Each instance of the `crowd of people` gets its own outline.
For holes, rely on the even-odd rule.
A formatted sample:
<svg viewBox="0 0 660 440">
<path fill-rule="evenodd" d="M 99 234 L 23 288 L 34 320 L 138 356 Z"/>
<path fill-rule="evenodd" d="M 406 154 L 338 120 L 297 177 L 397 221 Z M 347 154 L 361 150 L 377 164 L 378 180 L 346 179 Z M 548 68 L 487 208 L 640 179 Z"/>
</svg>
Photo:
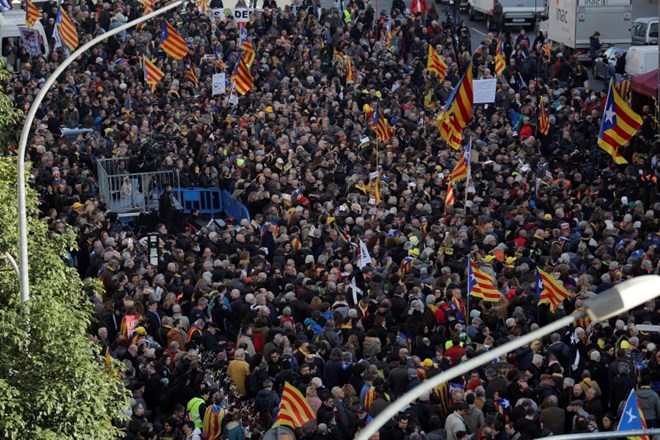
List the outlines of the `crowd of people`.
<svg viewBox="0 0 660 440">
<path fill-rule="evenodd" d="M 198 82 L 186 75 L 187 66 L 158 50 L 159 23 L 123 33 L 90 50 L 71 66 L 41 106 L 29 153 L 43 211 L 54 235 L 76 226 L 79 247 L 69 256 L 82 278 L 101 278 L 105 292 L 88 291 L 99 318 L 92 335 L 125 365 L 124 382 L 134 395 L 121 424 L 127 439 L 259 438 L 274 424 L 284 383 L 290 383 L 304 395 L 317 417 L 295 431 L 300 439 L 351 439 L 392 401 L 427 378 L 583 307 L 584 301 L 634 276 L 659 273 L 658 232 L 660 155 L 654 109 L 645 106 L 641 131 L 619 150 L 629 163 L 619 166 L 596 144 L 606 92 L 592 89 L 586 71 L 567 47 L 555 47 L 548 58 L 542 33 L 533 41 L 521 30 L 504 34 L 507 69 L 499 76 L 495 103 L 477 106 L 463 139 L 472 143 L 470 182 L 457 184 L 455 203 L 446 203 L 448 176 L 463 153 L 448 147 L 438 134 L 436 115 L 467 68 L 473 69 L 475 79 L 493 78 L 497 35 L 488 34 L 476 48 L 464 23 L 443 23 L 434 5 L 424 14 L 410 14 L 402 1 L 395 1 L 391 10 L 375 11 L 373 3 L 353 0 L 338 8 L 323 8 L 317 0 L 297 2 L 287 7 L 267 1 L 246 26 L 256 50 L 253 89 L 234 103 L 225 95 L 212 96 L 211 75 L 226 66 L 228 77 L 240 54 L 238 24 L 189 4 L 167 17 L 187 42 Z M 584 320 L 458 378 L 412 403 L 377 434 L 384 439 L 530 439 L 551 435 L 615 430 L 630 389 L 636 388 L 648 427 L 656 426 L 660 415 L 658 334 L 639 324 L 660 324 L 656 301 L 604 323 Z M 248 208 L 250 219 L 223 218 L 211 223 L 192 213 L 179 223 L 167 214 L 154 229 L 128 227 L 100 196 L 95 159 L 129 157 L 129 171 L 177 170 L 182 185 L 225 189 Z M 19 108 L 27 109 L 40 85 L 67 55 L 59 48 L 47 58 L 30 58 L 18 43 L 3 53 L 15 75 L 5 90 Z M 143 13 L 139 1 L 64 2 L 83 42 Z M 492 277 L 502 297 L 493 303 L 468 296 L 466 277 L 468 256 Z M 535 268 L 546 270 L 571 292 L 555 310 L 537 300 Z M 379 142 L 370 127 L 370 114 L 377 106 L 394 130 L 391 141 Z M 432 45 L 449 67 L 444 82 L 425 70 L 428 45 Z M 166 74 L 152 92 L 143 77 L 142 55 L 152 59 Z M 46 31 L 51 33 L 57 5 L 41 3 Z M 545 105 L 550 125 L 548 134 L 538 132 L 539 105 Z M 360 239 L 367 247 L 370 262 L 360 270 L 356 260 Z M 92 129 L 74 137 L 61 136 L 63 126 Z M 147 241 L 149 232 L 158 234 L 157 264 Z M 346 82 L 346 56 L 352 59 L 353 79 Z M 510 119 L 511 111 L 521 114 L 520 126 Z"/>
</svg>

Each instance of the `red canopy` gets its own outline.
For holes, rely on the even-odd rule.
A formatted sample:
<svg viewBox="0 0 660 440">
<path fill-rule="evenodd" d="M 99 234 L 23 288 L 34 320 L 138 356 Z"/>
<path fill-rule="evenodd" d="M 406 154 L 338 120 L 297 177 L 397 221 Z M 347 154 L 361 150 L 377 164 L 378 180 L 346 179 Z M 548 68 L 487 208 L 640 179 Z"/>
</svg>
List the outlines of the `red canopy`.
<svg viewBox="0 0 660 440">
<path fill-rule="evenodd" d="M 658 99 L 658 94 L 659 80 L 658 69 L 646 73 L 632 78 L 631 83 L 631 90 L 637 93 L 654 99 Z"/>
</svg>

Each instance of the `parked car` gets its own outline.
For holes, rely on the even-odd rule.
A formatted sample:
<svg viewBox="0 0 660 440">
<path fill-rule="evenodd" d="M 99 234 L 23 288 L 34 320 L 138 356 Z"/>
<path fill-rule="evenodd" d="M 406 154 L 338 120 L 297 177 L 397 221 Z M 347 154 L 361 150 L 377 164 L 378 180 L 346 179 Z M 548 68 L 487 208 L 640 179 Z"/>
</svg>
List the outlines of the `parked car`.
<svg viewBox="0 0 660 440">
<path fill-rule="evenodd" d="M 640 45 L 657 45 L 659 40 L 658 37 L 658 33 L 659 17 L 642 17 L 635 19 L 631 26 L 631 32 L 632 44 L 633 46 Z"/>
<path fill-rule="evenodd" d="M 616 62 L 616 54 L 619 53 L 625 56 L 626 52 L 626 49 L 619 48 L 615 47 L 610 47 L 603 52 L 602 55 L 595 59 L 593 69 L 593 76 L 596 78 L 600 78 L 608 80 L 613 73 Z M 612 70 L 608 74 L 608 69 Z"/>
</svg>

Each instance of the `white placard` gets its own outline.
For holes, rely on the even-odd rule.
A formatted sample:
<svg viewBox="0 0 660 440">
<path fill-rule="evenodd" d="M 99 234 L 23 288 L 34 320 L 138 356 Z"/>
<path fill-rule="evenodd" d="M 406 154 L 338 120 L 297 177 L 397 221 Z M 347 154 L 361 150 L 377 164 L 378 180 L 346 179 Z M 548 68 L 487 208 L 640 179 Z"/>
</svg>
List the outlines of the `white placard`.
<svg viewBox="0 0 660 440">
<path fill-rule="evenodd" d="M 495 103 L 496 87 L 497 79 L 485 79 L 483 80 L 473 80 L 473 104 L 491 103 Z"/>
<path fill-rule="evenodd" d="M 31 29 L 23 26 L 19 26 L 18 28 L 24 43 L 26 50 L 30 56 L 41 56 L 41 49 L 39 32 L 35 29 Z"/>
<path fill-rule="evenodd" d="M 212 76 L 212 94 L 213 96 L 226 93 L 225 73 L 217 73 Z"/>
</svg>

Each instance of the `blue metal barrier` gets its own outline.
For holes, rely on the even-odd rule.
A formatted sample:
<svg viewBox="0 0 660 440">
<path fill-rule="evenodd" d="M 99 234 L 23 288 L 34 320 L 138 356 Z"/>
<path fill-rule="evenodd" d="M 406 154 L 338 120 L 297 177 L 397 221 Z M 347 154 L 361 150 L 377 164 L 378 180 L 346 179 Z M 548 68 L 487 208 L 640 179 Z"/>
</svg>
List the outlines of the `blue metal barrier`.
<svg viewBox="0 0 660 440">
<path fill-rule="evenodd" d="M 185 214 L 189 214 L 196 209 L 200 215 L 209 215 L 212 219 L 223 213 L 227 216 L 239 220 L 246 219 L 250 219 L 249 213 L 246 207 L 241 203 L 233 199 L 231 195 L 228 191 L 215 188 L 174 188 L 173 191 L 182 205 L 183 210 Z"/>
</svg>

